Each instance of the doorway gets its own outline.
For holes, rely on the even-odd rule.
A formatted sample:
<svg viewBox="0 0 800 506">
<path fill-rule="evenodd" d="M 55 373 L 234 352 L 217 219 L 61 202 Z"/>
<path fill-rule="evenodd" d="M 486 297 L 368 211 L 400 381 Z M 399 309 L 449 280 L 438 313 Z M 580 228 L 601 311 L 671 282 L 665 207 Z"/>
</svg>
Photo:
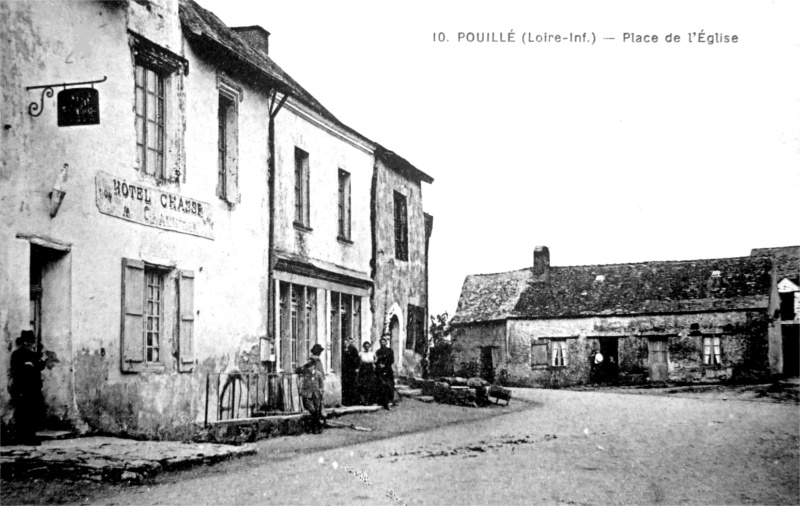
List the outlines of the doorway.
<svg viewBox="0 0 800 506">
<path fill-rule="evenodd" d="M 598 382 L 615 382 L 618 378 L 619 371 L 618 340 L 616 337 L 608 337 L 606 338 L 599 338 L 599 350 L 603 358 L 603 362 L 599 365 L 599 369 L 597 375 Z"/>
<path fill-rule="evenodd" d="M 50 429 L 59 429 L 68 428 L 68 421 L 72 404 L 73 391 L 71 325 L 71 267 L 69 251 L 51 248 L 31 242 L 29 265 L 29 302 L 30 328 L 34 331 L 37 347 L 50 365 L 42 371 L 43 395 L 45 403 L 46 420 L 41 428 Z"/>
<path fill-rule="evenodd" d="M 495 383 L 495 372 L 493 356 L 493 351 L 494 347 L 490 346 L 485 346 L 480 348 L 481 353 L 480 364 L 480 377 L 491 383 Z"/>
</svg>

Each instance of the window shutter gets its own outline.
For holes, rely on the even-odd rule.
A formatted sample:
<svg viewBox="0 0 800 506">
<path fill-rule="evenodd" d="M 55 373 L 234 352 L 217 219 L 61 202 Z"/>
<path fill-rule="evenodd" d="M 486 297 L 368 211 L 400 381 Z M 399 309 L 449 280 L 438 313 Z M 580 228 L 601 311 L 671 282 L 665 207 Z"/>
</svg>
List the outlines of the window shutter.
<svg viewBox="0 0 800 506">
<path fill-rule="evenodd" d="M 121 332 L 120 336 L 121 344 L 121 368 L 123 372 L 137 372 L 144 361 L 144 345 L 143 336 L 144 328 L 143 324 L 144 316 L 144 261 L 122 258 L 122 289 Z"/>
<path fill-rule="evenodd" d="M 179 274 L 179 340 L 178 342 L 179 370 L 183 372 L 192 370 L 194 363 L 194 302 L 194 275 L 193 271 L 181 270 Z"/>
<path fill-rule="evenodd" d="M 532 365 L 548 365 L 547 343 L 545 342 L 535 342 L 532 346 Z"/>
<path fill-rule="evenodd" d="M 241 202 L 241 197 L 239 191 L 238 160 L 238 151 L 236 142 L 231 143 L 229 143 L 227 156 L 228 158 L 226 165 L 226 199 L 229 203 L 234 204 Z"/>
</svg>

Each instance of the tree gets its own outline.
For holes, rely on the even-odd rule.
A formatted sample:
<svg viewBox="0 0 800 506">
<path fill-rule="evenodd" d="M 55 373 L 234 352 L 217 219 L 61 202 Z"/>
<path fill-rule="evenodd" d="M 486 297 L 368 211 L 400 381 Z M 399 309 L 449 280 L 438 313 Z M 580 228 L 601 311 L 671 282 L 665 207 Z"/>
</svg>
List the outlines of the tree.
<svg viewBox="0 0 800 506">
<path fill-rule="evenodd" d="M 429 329 L 431 344 L 429 349 L 430 375 L 434 377 L 445 376 L 452 376 L 454 368 L 452 348 L 450 337 L 452 329 L 449 322 L 450 318 L 449 313 L 445 312 L 431 317 L 431 321 Z"/>
</svg>

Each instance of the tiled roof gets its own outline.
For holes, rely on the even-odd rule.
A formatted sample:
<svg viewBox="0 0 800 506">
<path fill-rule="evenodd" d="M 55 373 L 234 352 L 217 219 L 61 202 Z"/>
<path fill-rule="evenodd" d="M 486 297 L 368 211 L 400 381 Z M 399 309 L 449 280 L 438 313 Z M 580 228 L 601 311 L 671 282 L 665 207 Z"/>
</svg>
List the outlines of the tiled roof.
<svg viewBox="0 0 800 506">
<path fill-rule="evenodd" d="M 771 289 L 771 260 L 767 257 L 742 257 L 736 258 L 684 261 L 668 261 L 624 264 L 551 267 L 546 281 L 534 280 L 531 269 L 507 273 L 467 277 L 453 322 L 459 324 L 514 318 L 544 318 L 672 313 L 717 310 L 766 309 Z"/>
<path fill-rule="evenodd" d="M 370 144 L 376 144 L 376 154 L 383 156 L 386 163 L 393 169 L 408 177 L 430 183 L 434 182 L 432 178 L 395 153 L 379 145 L 340 121 L 315 98 L 271 59 L 268 54 L 250 44 L 241 36 L 222 22 L 216 15 L 200 6 L 193 0 L 180 0 L 179 15 L 184 32 L 189 39 L 205 43 L 210 43 L 224 52 L 227 57 L 237 59 L 241 63 L 248 66 L 280 91 L 289 94 L 325 119 Z"/>
<path fill-rule="evenodd" d="M 179 13 L 181 22 L 184 32 L 189 39 L 210 42 L 226 51 L 229 57 L 237 58 L 243 63 L 251 66 L 253 70 L 259 72 L 282 92 L 287 92 L 326 119 L 354 133 L 360 137 L 364 137 L 342 123 L 315 98 L 281 68 L 265 53 L 253 47 L 220 20 L 216 15 L 202 7 L 192 0 L 180 0 Z"/>
<path fill-rule="evenodd" d="M 531 268 L 522 270 L 492 274 L 468 275 L 464 282 L 457 310 L 451 322 L 454 324 L 505 319 L 512 315 L 515 306 L 522 292 L 532 278 Z"/>
<path fill-rule="evenodd" d="M 377 145 L 375 151 L 375 155 L 386 164 L 386 166 L 407 178 L 433 184 L 433 178 L 422 171 L 418 169 L 402 157 L 394 152 L 387 149 L 381 145 Z"/>
<path fill-rule="evenodd" d="M 797 284 L 800 282 L 800 246 L 786 246 L 788 247 L 765 248 L 756 248 L 751 251 L 751 256 L 768 256 L 772 258 L 775 267 L 776 275 L 778 281 L 787 278 Z"/>
</svg>

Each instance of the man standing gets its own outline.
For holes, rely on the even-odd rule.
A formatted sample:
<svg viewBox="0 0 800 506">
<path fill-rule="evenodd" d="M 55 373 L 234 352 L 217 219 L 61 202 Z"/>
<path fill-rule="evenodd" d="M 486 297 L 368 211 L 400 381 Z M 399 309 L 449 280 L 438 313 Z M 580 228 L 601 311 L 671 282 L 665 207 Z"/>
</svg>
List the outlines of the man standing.
<svg viewBox="0 0 800 506">
<path fill-rule="evenodd" d="M 34 332 L 26 329 L 17 340 L 19 348 L 11 354 L 10 363 L 10 370 L 11 382 L 9 386 L 14 413 L 15 430 L 20 443 L 31 445 L 38 444 L 36 432 L 42 423 L 44 416 L 44 402 L 43 398 L 41 372 L 47 363 L 42 358 L 41 351 L 37 349 L 37 345 Z"/>
<path fill-rule="evenodd" d="M 346 338 L 344 342 L 345 346 L 345 350 L 342 359 L 342 404 L 346 406 L 358 404 L 359 398 L 357 385 L 358 371 L 360 363 L 359 351 L 354 345 L 351 339 Z"/>
<path fill-rule="evenodd" d="M 384 335 L 380 340 L 380 348 L 376 353 L 378 396 L 379 403 L 384 409 L 391 410 L 390 405 L 394 400 L 394 376 L 393 372 L 394 356 L 393 350 L 389 347 L 387 338 Z"/>
<path fill-rule="evenodd" d="M 310 349 L 311 355 L 306 363 L 295 371 L 302 377 L 302 383 L 300 391 L 304 407 L 311 414 L 309 428 L 312 433 L 318 434 L 322 432 L 323 422 L 323 414 L 322 410 L 325 373 L 324 367 L 320 359 L 320 354 L 325 350 L 318 342 Z"/>
</svg>

